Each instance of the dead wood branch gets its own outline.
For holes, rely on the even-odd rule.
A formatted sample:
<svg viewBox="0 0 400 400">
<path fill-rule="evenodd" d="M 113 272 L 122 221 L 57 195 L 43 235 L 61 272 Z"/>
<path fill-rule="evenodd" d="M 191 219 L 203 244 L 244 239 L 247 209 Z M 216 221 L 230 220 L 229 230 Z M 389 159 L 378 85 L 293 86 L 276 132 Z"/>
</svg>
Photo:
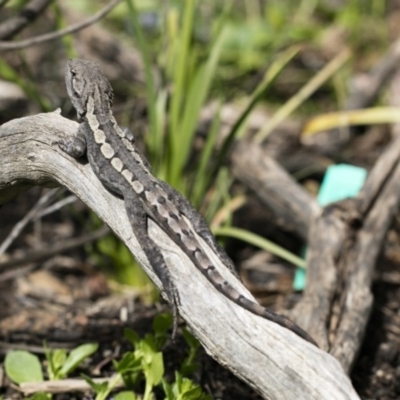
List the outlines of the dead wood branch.
<svg viewBox="0 0 400 400">
<path fill-rule="evenodd" d="M 259 149 L 247 144 L 245 151 L 240 143 L 232 154 L 233 168 L 236 176 L 252 188 L 265 204 L 275 210 L 277 219 L 282 218 L 289 221 L 299 221 L 299 229 L 309 233 L 307 260 L 307 284 L 303 297 L 290 314 L 294 320 L 314 337 L 322 348 L 328 351 L 338 359 L 346 371 L 350 371 L 361 344 L 373 302 L 371 287 L 376 261 L 382 247 L 387 231 L 400 205 L 400 136 L 390 145 L 375 165 L 358 197 L 326 206 L 321 213 L 315 212 L 314 201 L 293 181 L 284 177 L 284 171 Z M 266 169 L 272 176 L 260 173 L 260 169 Z"/>
<path fill-rule="evenodd" d="M 245 182 L 247 186 L 255 192 L 261 201 L 274 211 L 277 216 L 282 220 L 284 225 L 289 227 L 305 240 L 307 240 L 309 228 L 314 217 L 320 212 L 320 208 L 314 199 L 313 199 L 280 167 L 278 163 L 268 156 L 264 154 L 263 150 L 257 145 L 249 141 L 242 141 L 237 143 L 231 157 L 233 172 L 239 180 Z"/>
<path fill-rule="evenodd" d="M 62 379 L 64 380 L 54 381 L 35 382 L 25 383 L 21 384 L 17 389 L 25 395 L 31 395 L 35 393 L 41 392 L 50 393 L 61 393 L 80 392 L 91 391 L 91 387 L 85 380 L 81 379 Z M 107 378 L 100 378 L 92 379 L 95 383 L 99 384 L 107 382 L 112 382 L 115 376 Z M 115 389 L 124 387 L 123 383 L 120 378 L 118 383 L 115 385 Z"/>
<path fill-rule="evenodd" d="M 179 309 L 182 316 L 210 354 L 265 397 L 269 399 L 359 399 L 339 364 L 333 357 L 304 341 L 288 330 L 250 313 L 228 300 L 214 288 L 164 232 L 149 220 L 149 234 L 160 247 L 169 266 L 172 277 L 180 294 L 181 303 Z M 0 127 L 0 149 L 2 164 L 0 171 L 0 204 L 30 186 L 39 185 L 53 186 L 59 184 L 66 186 L 99 215 L 126 244 L 158 287 L 162 287 L 137 242 L 127 218 L 123 202 L 105 190 L 88 165 L 71 159 L 52 144 L 56 139 L 76 133 L 77 124 L 63 118 L 55 112 L 11 121 Z M 245 296 L 253 298 L 232 273 L 217 260 L 205 243 L 201 242 L 221 274 Z"/>
<path fill-rule="evenodd" d="M 91 17 L 79 23 L 70 26 L 60 30 L 56 32 L 52 32 L 16 42 L 0 41 L 0 49 L 5 51 L 14 50 L 20 49 L 43 43 L 49 41 L 58 39 L 68 34 L 76 32 L 85 28 L 93 24 L 102 18 L 110 12 L 115 6 L 119 4 L 121 0 L 114 0 L 97 13 Z"/>
<path fill-rule="evenodd" d="M 42 13 L 52 0 L 31 0 L 21 11 L 17 16 L 8 19 L 0 24 L 0 40 L 8 40 L 18 33 L 37 18 L 38 15 Z"/>
</svg>

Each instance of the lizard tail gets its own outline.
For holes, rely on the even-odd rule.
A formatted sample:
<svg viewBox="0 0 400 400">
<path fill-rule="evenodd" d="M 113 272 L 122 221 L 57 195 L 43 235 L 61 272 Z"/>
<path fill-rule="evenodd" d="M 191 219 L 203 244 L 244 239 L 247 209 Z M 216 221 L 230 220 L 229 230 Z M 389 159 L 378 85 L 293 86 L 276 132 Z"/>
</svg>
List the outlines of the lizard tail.
<svg viewBox="0 0 400 400">
<path fill-rule="evenodd" d="M 279 315 L 264 307 L 252 301 L 240 294 L 236 298 L 236 302 L 244 308 L 252 313 L 265 318 L 286 328 L 292 331 L 302 338 L 309 342 L 318 347 L 317 343 L 315 341 L 306 331 L 301 328 L 296 324 L 286 317 Z M 228 294 L 223 293 L 227 296 Z"/>
<path fill-rule="evenodd" d="M 315 341 L 308 333 L 289 319 L 281 315 L 279 315 L 240 294 L 231 284 L 224 279 L 214 266 L 210 265 L 208 258 L 200 249 L 193 252 L 192 260 L 199 268 L 203 274 L 214 287 L 228 298 L 245 309 L 256 315 L 264 318 L 278 324 L 283 327 L 288 329 L 295 333 L 300 337 L 318 347 L 317 343 Z M 208 267 L 204 268 L 206 260 L 207 260 Z"/>
</svg>

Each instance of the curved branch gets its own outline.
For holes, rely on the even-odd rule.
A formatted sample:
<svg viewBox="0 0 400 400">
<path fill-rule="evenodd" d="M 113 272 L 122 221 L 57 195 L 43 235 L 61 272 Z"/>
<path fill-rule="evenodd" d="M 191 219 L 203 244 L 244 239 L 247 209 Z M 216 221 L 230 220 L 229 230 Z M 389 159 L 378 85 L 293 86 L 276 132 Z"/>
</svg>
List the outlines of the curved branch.
<svg viewBox="0 0 400 400">
<path fill-rule="evenodd" d="M 214 288 L 164 232 L 150 220 L 148 233 L 161 249 L 170 269 L 171 275 L 180 295 L 180 313 L 207 351 L 212 356 L 268 399 L 359 399 L 336 359 L 300 338 L 292 332 L 246 311 L 227 299 Z M 12 120 L 0 127 L 0 151 L 2 163 L 0 170 L 0 204 L 31 185 L 64 185 L 95 211 L 125 243 L 157 286 L 162 290 L 161 285 L 138 244 L 127 218 L 123 202 L 105 190 L 88 165 L 72 159 L 51 143 L 67 135 L 72 135 L 76 132 L 77 124 L 60 116 L 57 112 Z M 248 297 L 252 296 L 230 271 L 210 252 L 210 257 L 221 274 L 238 290 Z M 208 246 L 202 241 L 205 251 Z"/>
<path fill-rule="evenodd" d="M 4 40 L 9 39 L 18 33 L 23 29 L 31 22 L 35 20 L 40 13 L 42 13 L 52 0 L 31 0 L 21 11 L 17 16 L 8 19 L 0 24 L 0 39 Z"/>
<path fill-rule="evenodd" d="M 52 32 L 16 42 L 0 41 L 0 49 L 5 51 L 10 50 L 15 50 L 25 48 L 30 46 L 57 39 L 68 34 L 76 32 L 85 28 L 93 24 L 102 18 L 110 12 L 122 0 L 114 0 L 97 13 L 91 17 L 81 22 L 72 25 L 56 32 Z"/>
</svg>

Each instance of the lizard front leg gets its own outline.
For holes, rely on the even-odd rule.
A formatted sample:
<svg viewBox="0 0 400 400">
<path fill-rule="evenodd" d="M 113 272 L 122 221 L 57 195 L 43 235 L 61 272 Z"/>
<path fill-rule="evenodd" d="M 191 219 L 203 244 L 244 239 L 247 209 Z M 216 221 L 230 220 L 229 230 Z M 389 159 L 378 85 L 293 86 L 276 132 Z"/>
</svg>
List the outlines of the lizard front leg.
<svg viewBox="0 0 400 400">
<path fill-rule="evenodd" d="M 128 217 L 137 239 L 145 254 L 153 268 L 156 274 L 162 283 L 172 309 L 173 317 L 173 329 L 172 338 L 174 338 L 177 330 L 178 322 L 178 314 L 179 294 L 173 282 L 164 258 L 160 250 L 150 237 L 148 235 L 147 216 L 140 199 L 135 193 L 130 193 L 124 196 L 124 202 Z"/>
<path fill-rule="evenodd" d="M 237 272 L 233 263 L 224 250 L 216 241 L 207 223 L 201 215 L 197 212 L 189 201 L 179 192 L 164 181 L 159 181 L 158 183 L 167 194 L 170 200 L 176 204 L 181 212 L 183 213 L 192 224 L 196 232 L 212 249 L 216 253 L 220 259 L 229 269 L 235 276 L 239 278 Z"/>
<path fill-rule="evenodd" d="M 65 139 L 55 142 L 59 147 L 60 149 L 69 155 L 74 158 L 79 158 L 83 156 L 86 152 L 87 145 L 85 135 L 85 129 L 83 124 L 80 124 L 77 133 L 77 135 L 73 137 L 69 137 Z"/>
</svg>

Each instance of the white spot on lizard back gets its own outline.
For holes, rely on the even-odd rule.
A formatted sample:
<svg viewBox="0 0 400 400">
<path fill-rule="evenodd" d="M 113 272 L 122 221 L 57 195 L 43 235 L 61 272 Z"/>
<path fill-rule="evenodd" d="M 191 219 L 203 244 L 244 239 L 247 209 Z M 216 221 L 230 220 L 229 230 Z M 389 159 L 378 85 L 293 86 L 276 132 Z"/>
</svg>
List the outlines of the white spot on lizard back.
<svg viewBox="0 0 400 400">
<path fill-rule="evenodd" d="M 123 170 L 121 174 L 122 174 L 129 183 L 131 182 L 133 175 L 134 174 L 130 171 L 126 169 L 124 170 Z"/>
<path fill-rule="evenodd" d="M 119 172 L 121 172 L 123 168 L 123 164 L 122 160 L 117 157 L 114 157 L 111 161 L 111 165 Z"/>
<path fill-rule="evenodd" d="M 136 180 L 132 182 L 131 181 L 131 185 L 135 192 L 139 194 L 143 192 L 144 188 L 143 184 L 140 181 Z"/>
<path fill-rule="evenodd" d="M 86 116 L 90 126 L 93 131 L 97 130 L 97 129 L 99 126 L 99 122 L 94 114 L 94 101 L 92 97 L 90 96 L 88 100 Z"/>
<path fill-rule="evenodd" d="M 114 156 L 115 153 L 114 150 L 109 143 L 104 143 L 100 148 L 101 152 L 104 156 L 105 158 L 110 159 Z"/>
<path fill-rule="evenodd" d="M 104 144 L 106 140 L 105 132 L 99 129 L 94 129 L 93 131 L 95 142 L 99 144 Z M 97 119 L 96 120 L 97 122 Z"/>
</svg>

